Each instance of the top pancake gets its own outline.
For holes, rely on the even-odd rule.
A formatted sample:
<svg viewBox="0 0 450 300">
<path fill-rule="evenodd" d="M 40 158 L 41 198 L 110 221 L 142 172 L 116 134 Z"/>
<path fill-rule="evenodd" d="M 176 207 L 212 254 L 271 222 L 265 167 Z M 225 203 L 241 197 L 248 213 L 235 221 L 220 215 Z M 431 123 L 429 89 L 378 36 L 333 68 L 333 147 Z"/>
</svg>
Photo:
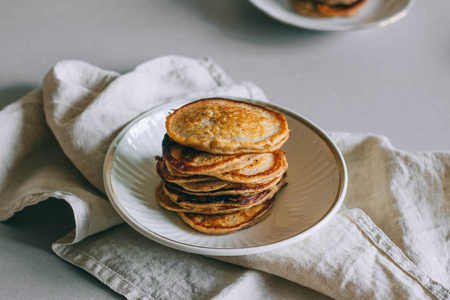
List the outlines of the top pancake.
<svg viewBox="0 0 450 300">
<path fill-rule="evenodd" d="M 227 154 L 260 153 L 272 152 L 280 148 L 289 137 L 289 130 L 287 122 L 282 114 L 265 107 L 241 101 L 217 98 L 199 100 L 188 104 L 176 110 L 166 118 L 166 126 L 167 134 L 178 144 L 214 154 Z"/>
</svg>

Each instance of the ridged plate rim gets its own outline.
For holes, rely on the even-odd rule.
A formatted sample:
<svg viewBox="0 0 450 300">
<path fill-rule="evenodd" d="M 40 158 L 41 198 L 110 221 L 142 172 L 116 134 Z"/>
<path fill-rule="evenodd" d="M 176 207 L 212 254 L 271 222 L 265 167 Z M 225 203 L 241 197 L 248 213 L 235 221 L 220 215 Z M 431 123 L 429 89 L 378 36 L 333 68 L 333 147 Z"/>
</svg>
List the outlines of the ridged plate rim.
<svg viewBox="0 0 450 300">
<path fill-rule="evenodd" d="M 269 251 L 297 242 L 309 236 L 328 223 L 331 219 L 338 211 L 342 205 L 347 191 L 348 181 L 348 173 L 344 157 L 336 145 L 332 140 L 325 132 L 312 122 L 306 118 L 284 107 L 269 103 L 257 100 L 233 97 L 220 97 L 224 98 L 244 101 L 268 107 L 288 116 L 306 126 L 314 132 L 327 146 L 334 156 L 339 175 L 339 188 L 335 196 L 333 203 L 326 213 L 311 226 L 305 230 L 287 238 L 271 243 L 261 245 L 235 248 L 220 248 L 199 246 L 173 240 L 151 230 L 140 223 L 125 208 L 115 193 L 111 178 L 113 161 L 114 156 L 120 143 L 124 137 L 135 124 L 163 108 L 167 106 L 169 112 L 173 108 L 179 107 L 183 104 L 201 99 L 181 100 L 167 103 L 144 112 L 126 125 L 113 140 L 109 147 L 104 161 L 103 172 L 104 185 L 107 196 L 113 207 L 122 219 L 135 230 L 150 239 L 163 245 L 179 250 L 191 253 L 216 256 L 233 256 L 253 254 Z"/>
</svg>

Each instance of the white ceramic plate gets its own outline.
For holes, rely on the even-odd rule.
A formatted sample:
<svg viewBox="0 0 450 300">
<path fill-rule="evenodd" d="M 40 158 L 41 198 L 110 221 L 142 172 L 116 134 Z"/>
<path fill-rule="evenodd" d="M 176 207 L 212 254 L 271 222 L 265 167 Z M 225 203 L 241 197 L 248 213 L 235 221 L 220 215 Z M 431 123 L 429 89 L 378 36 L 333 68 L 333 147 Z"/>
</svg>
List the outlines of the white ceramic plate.
<svg viewBox="0 0 450 300">
<path fill-rule="evenodd" d="M 284 114 L 291 130 L 291 137 L 282 149 L 286 152 L 289 165 L 287 180 L 288 184 L 277 194 L 277 198 L 269 216 L 261 222 L 247 229 L 223 236 L 211 236 L 200 233 L 185 225 L 176 213 L 165 210 L 158 205 L 154 195 L 155 189 L 160 180 L 155 170 L 154 155 L 161 155 L 161 142 L 165 132 L 165 118 L 170 111 L 188 103 L 188 101 L 174 102 L 153 109 L 138 117 L 123 129 L 110 146 L 104 163 L 104 180 L 107 194 L 112 204 L 121 217 L 136 230 L 145 236 L 164 245 L 183 251 L 207 255 L 240 255 L 251 254 L 270 250 L 293 243 L 307 237 L 330 220 L 342 204 L 347 188 L 347 171 L 343 157 L 335 145 L 325 133 L 316 126 L 301 116 L 282 108 L 262 102 L 246 100 L 278 110 Z"/>
<path fill-rule="evenodd" d="M 326 19 L 303 16 L 295 12 L 291 7 L 290 0 L 248 0 L 254 5 L 269 16 L 286 24 L 309 29 L 325 31 L 346 31 L 382 27 L 389 25 L 405 17 L 414 4 L 415 0 L 370 0 L 362 7 L 357 16 L 348 18 L 334 18 Z"/>
</svg>

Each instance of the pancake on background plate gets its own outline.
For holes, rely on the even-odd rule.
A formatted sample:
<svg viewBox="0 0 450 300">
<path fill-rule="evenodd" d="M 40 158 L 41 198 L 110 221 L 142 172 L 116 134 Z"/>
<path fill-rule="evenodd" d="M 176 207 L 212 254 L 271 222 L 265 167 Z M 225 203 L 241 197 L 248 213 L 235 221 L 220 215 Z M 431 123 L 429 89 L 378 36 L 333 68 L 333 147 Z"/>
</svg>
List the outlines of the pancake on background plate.
<svg viewBox="0 0 450 300">
<path fill-rule="evenodd" d="M 357 15 L 362 7 L 366 4 L 367 0 L 291 0 L 291 4 L 293 9 L 298 13 L 307 16 L 319 18 L 346 17 L 352 17 Z"/>
</svg>

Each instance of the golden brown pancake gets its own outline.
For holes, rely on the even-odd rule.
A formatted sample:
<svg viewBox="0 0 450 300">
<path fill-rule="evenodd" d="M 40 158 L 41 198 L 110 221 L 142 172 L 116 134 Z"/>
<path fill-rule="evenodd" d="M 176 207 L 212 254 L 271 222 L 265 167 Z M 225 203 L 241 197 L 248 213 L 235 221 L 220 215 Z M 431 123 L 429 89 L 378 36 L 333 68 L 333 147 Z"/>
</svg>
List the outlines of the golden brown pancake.
<svg viewBox="0 0 450 300">
<path fill-rule="evenodd" d="M 286 120 L 282 114 L 265 107 L 241 101 L 217 98 L 199 100 L 188 104 L 176 110 L 166 118 L 166 125 L 167 133 L 177 144 L 214 154 L 228 154 L 261 153 L 271 152 L 280 148 L 287 139 L 290 131 Z"/>
<path fill-rule="evenodd" d="M 213 154 L 180 145 L 171 140 L 167 134 L 166 134 L 162 142 L 163 156 L 167 165 L 181 173 L 195 175 L 195 174 L 208 175 L 227 172 L 242 168 L 258 159 L 266 154 L 245 154 L 233 155 Z"/>
<path fill-rule="evenodd" d="M 229 234 L 245 228 L 247 228 L 259 222 L 269 215 L 268 213 L 274 202 L 275 198 L 274 196 L 272 199 L 268 200 L 261 204 L 252 207 L 227 214 L 221 214 L 213 215 L 189 213 L 178 212 L 178 214 L 185 223 L 196 230 L 206 234 L 215 235 L 220 235 Z"/>
<path fill-rule="evenodd" d="M 248 184 L 258 184 L 267 183 L 278 177 L 282 175 L 286 172 L 288 165 L 285 153 L 279 150 L 277 150 L 272 153 L 269 153 L 261 159 L 241 169 L 229 172 L 222 174 L 216 174 L 213 176 L 226 181 Z"/>
<path fill-rule="evenodd" d="M 297 12 L 303 15 L 319 18 L 344 17 L 351 17 L 357 15 L 362 7 L 366 4 L 367 0 L 291 0 L 292 8 Z"/>
<path fill-rule="evenodd" d="M 171 175 L 182 177 L 187 177 L 196 176 L 194 175 L 180 172 L 174 168 L 165 160 L 164 159 L 164 163 L 166 168 Z"/>
<path fill-rule="evenodd" d="M 275 178 L 271 181 L 265 183 L 245 184 L 226 181 L 213 177 L 196 175 L 187 177 L 175 175 L 173 175 L 169 172 L 166 164 L 165 164 L 163 159 L 157 158 L 157 172 L 161 179 L 168 183 L 175 184 L 182 192 L 191 193 L 189 192 L 198 193 L 212 192 L 220 190 L 226 190 L 230 191 L 235 190 L 239 190 L 243 192 L 256 192 L 260 190 L 266 189 L 275 184 L 279 181 L 280 177 Z"/>
<path fill-rule="evenodd" d="M 206 181 L 217 180 L 217 178 L 208 176 L 198 175 L 194 175 L 182 174 L 178 172 L 177 173 L 176 175 L 169 171 L 164 161 L 161 157 L 155 157 L 155 160 L 157 160 L 156 167 L 157 172 L 161 179 L 162 179 L 169 182 L 178 183 L 176 184 L 190 183 Z"/>
<path fill-rule="evenodd" d="M 266 184 L 285 173 L 288 167 L 288 165 L 285 153 L 279 150 L 277 150 L 272 153 L 266 153 L 256 159 L 250 164 L 237 170 L 220 174 L 210 174 L 209 177 L 195 177 L 190 174 L 184 174 L 174 169 L 171 165 L 166 162 L 165 166 L 161 166 L 160 176 L 167 181 L 179 184 L 182 182 L 195 182 L 208 180 L 215 181 L 213 178 L 231 182 L 247 184 Z"/>
<path fill-rule="evenodd" d="M 217 179 L 218 180 L 211 180 L 199 182 L 190 182 L 186 183 L 174 184 L 181 191 L 187 193 L 206 193 L 215 192 L 223 189 L 228 190 L 241 185 L 238 184 Z"/>
<path fill-rule="evenodd" d="M 180 193 L 165 184 L 163 186 L 164 191 L 168 198 L 180 206 L 189 209 L 195 210 L 199 212 L 202 210 L 212 210 L 223 207 L 244 209 L 264 202 L 273 197 L 274 194 L 278 191 L 281 186 L 275 186 L 272 188 L 249 196 L 233 195 L 207 196 L 198 196 Z"/>
<path fill-rule="evenodd" d="M 159 205 L 168 210 L 176 212 L 194 213 L 211 214 L 222 214 L 234 212 L 243 209 L 240 207 L 231 206 L 227 206 L 213 207 L 212 209 L 202 208 L 196 208 L 192 209 L 183 207 L 179 205 L 174 202 L 165 194 L 162 183 L 160 183 L 156 189 L 156 199 Z"/>
<path fill-rule="evenodd" d="M 229 182 L 220 180 L 216 183 L 207 181 L 182 184 L 165 183 L 167 186 L 180 193 L 198 196 L 209 196 L 232 195 L 239 195 L 246 196 L 258 193 L 268 189 L 270 189 L 277 185 L 282 179 L 282 176 L 280 176 L 267 183 L 263 184 L 254 184 L 250 185 L 246 184 Z M 220 188 L 220 183 L 226 184 Z"/>
</svg>

